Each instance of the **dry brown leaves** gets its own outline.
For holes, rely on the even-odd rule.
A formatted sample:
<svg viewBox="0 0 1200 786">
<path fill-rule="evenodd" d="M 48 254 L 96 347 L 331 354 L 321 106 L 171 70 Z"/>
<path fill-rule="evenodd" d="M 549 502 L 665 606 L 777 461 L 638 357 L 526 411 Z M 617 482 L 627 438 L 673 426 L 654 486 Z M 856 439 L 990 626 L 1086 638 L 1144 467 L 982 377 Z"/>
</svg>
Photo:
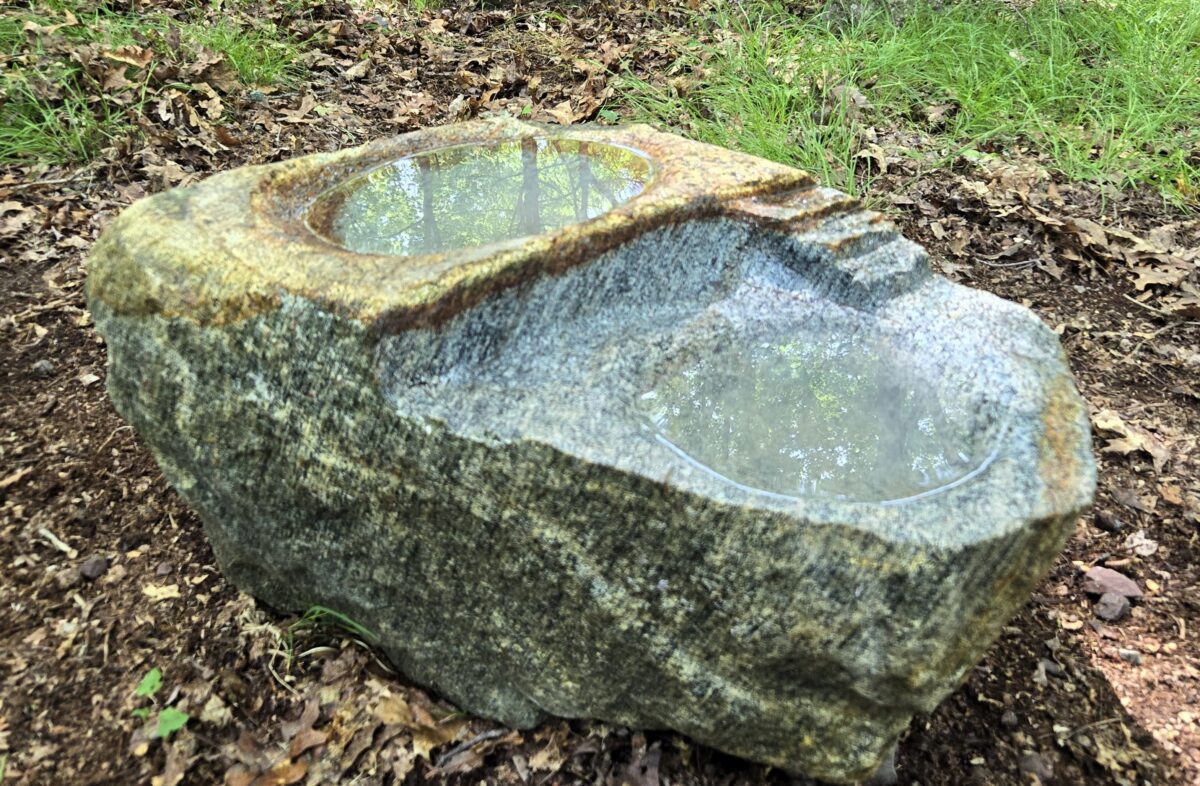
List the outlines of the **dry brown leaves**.
<svg viewBox="0 0 1200 786">
<path fill-rule="evenodd" d="M 1060 185 L 1045 171 L 1026 161 L 1014 162 L 975 153 L 961 162 L 951 188 L 939 182 L 935 190 L 915 189 L 916 193 L 895 200 L 901 206 L 912 205 L 935 220 L 930 228 L 938 241 L 950 235 L 949 250 L 957 258 L 976 256 L 999 266 L 1035 266 L 1061 280 L 1064 265 L 1073 265 L 1087 273 L 1096 272 L 1130 277 L 1138 294 L 1135 302 L 1159 309 L 1164 315 L 1195 319 L 1196 298 L 1200 291 L 1200 221 L 1190 220 L 1165 222 L 1140 235 L 1116 221 L 1096 220 L 1090 197 L 1082 214 L 1075 206 L 1076 187 Z M 989 245 L 976 233 L 985 227 L 993 240 Z M 882 159 L 884 152 L 876 145 L 869 155 Z"/>
<path fill-rule="evenodd" d="M 563 723 L 528 735 L 458 713 L 453 707 L 434 701 L 425 692 L 379 676 L 373 671 L 374 656 L 346 643 L 340 651 L 329 649 L 313 679 L 303 680 L 309 695 L 295 704 L 299 708 L 295 717 L 259 734 L 247 732 L 221 747 L 221 758 L 232 763 L 223 775 L 226 786 L 262 786 L 298 783 L 313 784 L 352 781 L 358 783 L 401 783 L 414 771 L 427 781 L 472 773 L 492 761 L 492 773 L 497 772 L 494 759 L 507 762 L 508 782 L 518 783 L 530 770 L 553 774 L 574 756 L 601 750 L 597 742 L 585 748 Z M 531 757 L 521 754 L 523 746 L 537 746 Z M 638 782 L 651 786 L 658 782 L 644 779 Z M 205 724 L 209 708 L 199 718 Z M 181 738 L 175 745 L 191 746 Z M 164 783 L 171 773 L 163 771 Z"/>
</svg>

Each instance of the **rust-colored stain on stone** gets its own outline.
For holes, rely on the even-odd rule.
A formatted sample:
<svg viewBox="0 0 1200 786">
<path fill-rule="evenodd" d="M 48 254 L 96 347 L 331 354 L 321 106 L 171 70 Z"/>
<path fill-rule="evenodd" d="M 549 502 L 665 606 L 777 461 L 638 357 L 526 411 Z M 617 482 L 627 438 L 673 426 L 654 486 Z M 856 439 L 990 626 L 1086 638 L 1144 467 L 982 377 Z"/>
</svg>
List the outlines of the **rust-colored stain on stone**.
<svg viewBox="0 0 1200 786">
<path fill-rule="evenodd" d="M 1081 428 L 1087 430 L 1084 402 L 1076 391 L 1069 377 L 1063 376 L 1056 379 L 1046 392 L 1046 404 L 1041 414 L 1042 428 L 1039 449 L 1039 461 L 1038 472 L 1045 485 L 1045 493 L 1054 507 L 1066 507 L 1069 500 L 1077 494 L 1074 482 L 1084 471 L 1079 450 Z"/>
</svg>

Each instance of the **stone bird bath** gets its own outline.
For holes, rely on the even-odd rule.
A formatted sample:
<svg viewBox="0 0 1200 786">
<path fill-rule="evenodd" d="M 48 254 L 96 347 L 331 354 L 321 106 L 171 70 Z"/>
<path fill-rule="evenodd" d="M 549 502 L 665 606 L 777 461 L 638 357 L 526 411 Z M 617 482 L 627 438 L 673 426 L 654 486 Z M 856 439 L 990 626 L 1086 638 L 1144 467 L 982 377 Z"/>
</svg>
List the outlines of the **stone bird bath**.
<svg viewBox="0 0 1200 786">
<path fill-rule="evenodd" d="M 1050 565 L 1095 489 L 1088 422 L 1054 334 L 1026 309 L 930 274 L 925 254 L 880 217 L 797 170 L 639 127 L 552 128 L 496 119 L 422 131 L 345 151 L 227 172 L 138 202 L 114 221 L 94 248 L 88 282 L 89 304 L 109 350 L 108 390 L 117 408 L 151 447 L 166 476 L 202 517 L 223 571 L 234 583 L 280 609 L 331 606 L 378 633 L 381 648 L 405 674 L 473 712 L 524 728 L 548 714 L 678 730 L 725 751 L 837 783 L 866 778 L 879 767 L 914 713 L 929 711 L 962 681 Z"/>
</svg>

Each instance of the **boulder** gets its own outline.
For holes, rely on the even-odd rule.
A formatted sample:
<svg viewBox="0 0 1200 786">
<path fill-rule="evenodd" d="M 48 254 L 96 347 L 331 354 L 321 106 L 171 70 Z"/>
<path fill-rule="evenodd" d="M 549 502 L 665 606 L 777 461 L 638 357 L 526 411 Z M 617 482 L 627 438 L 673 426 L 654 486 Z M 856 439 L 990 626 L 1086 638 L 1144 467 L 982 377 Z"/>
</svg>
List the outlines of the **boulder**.
<svg viewBox="0 0 1200 786">
<path fill-rule="evenodd" d="M 232 171 L 137 202 L 108 226 L 90 258 L 88 302 L 109 350 L 109 396 L 153 451 L 166 477 L 200 515 L 226 577 L 279 610 L 332 607 L 376 633 L 379 647 L 404 674 L 472 712 L 525 728 L 550 715 L 677 730 L 733 754 L 841 784 L 864 779 L 880 768 L 914 713 L 930 711 L 964 679 L 1051 564 L 1095 490 L 1088 420 L 1055 335 L 1025 308 L 931 275 L 924 253 L 880 217 L 795 170 L 639 127 L 554 129 L 499 119 L 424 131 L 345 151 Z"/>
</svg>

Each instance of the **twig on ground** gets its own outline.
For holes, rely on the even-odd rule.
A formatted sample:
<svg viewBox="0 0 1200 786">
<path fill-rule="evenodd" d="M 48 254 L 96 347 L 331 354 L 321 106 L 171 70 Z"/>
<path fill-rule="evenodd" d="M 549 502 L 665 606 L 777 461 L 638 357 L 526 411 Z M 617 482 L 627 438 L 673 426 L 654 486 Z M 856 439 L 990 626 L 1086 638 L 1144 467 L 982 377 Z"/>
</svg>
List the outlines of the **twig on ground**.
<svg viewBox="0 0 1200 786">
<path fill-rule="evenodd" d="M 438 757 L 435 766 L 440 768 L 447 762 L 460 753 L 470 749 L 484 741 L 497 738 L 507 733 L 507 729 L 499 728 L 485 731 L 466 741 L 455 746 Z"/>
</svg>

